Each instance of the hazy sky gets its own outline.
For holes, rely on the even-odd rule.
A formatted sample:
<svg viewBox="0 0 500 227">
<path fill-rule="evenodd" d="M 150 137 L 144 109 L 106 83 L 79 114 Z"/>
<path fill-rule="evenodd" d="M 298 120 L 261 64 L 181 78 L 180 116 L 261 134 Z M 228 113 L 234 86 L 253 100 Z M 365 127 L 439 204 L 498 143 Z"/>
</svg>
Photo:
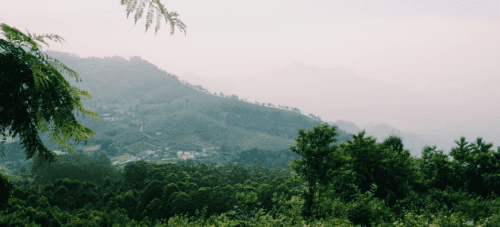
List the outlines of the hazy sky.
<svg viewBox="0 0 500 227">
<path fill-rule="evenodd" d="M 176 29 L 174 36 L 169 35 L 170 27 L 162 20 L 160 29 L 155 37 L 156 13 L 150 29 L 145 33 L 146 13 L 134 24 L 134 11 L 127 20 L 125 9 L 117 0 L 1 0 L 0 22 L 36 34 L 56 34 L 67 40 L 61 44 L 48 40 L 50 48 L 44 45 L 43 50 L 48 49 L 76 54 L 82 57 L 120 56 L 124 57 L 139 56 L 165 70 L 179 76 L 190 73 L 213 79 L 230 78 L 235 81 L 250 77 L 263 77 L 276 68 L 283 68 L 292 63 L 299 63 L 319 68 L 344 67 L 360 76 L 410 89 L 426 96 L 431 105 L 434 99 L 439 100 L 439 109 L 430 106 L 421 113 L 415 110 L 415 117 L 405 123 L 392 117 L 382 118 L 371 113 L 359 114 L 352 118 L 347 115 L 335 115 L 334 111 L 311 107 L 302 102 L 278 103 L 297 107 L 305 112 L 320 116 L 323 120 L 334 121 L 340 119 L 352 121 L 360 126 L 370 121 L 377 123 L 383 122 L 409 132 L 429 132 L 429 126 L 436 133 L 460 130 L 461 134 L 490 129 L 492 135 L 500 130 L 500 120 L 496 120 L 500 109 L 499 75 L 500 69 L 500 1 L 420 0 L 345 0 L 311 0 L 195 1 L 191 0 L 175 1 L 160 0 L 169 11 L 178 11 L 181 20 L 187 25 L 187 36 Z M 247 94 L 235 94 L 244 99 Z M 442 103 L 452 103 L 448 107 Z"/>
</svg>

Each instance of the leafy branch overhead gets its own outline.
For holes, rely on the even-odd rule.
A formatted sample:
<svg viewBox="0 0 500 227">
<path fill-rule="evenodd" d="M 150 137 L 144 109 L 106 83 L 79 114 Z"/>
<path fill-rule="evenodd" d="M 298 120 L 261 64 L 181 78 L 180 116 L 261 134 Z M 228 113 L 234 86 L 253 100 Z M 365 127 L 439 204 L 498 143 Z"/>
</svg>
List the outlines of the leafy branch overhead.
<svg viewBox="0 0 500 227">
<path fill-rule="evenodd" d="M 163 15 L 165 19 L 167 24 L 170 23 L 171 27 L 171 35 L 175 34 L 174 33 L 175 27 L 176 25 L 180 31 L 186 33 L 186 26 L 181 20 L 177 18 L 180 15 L 176 12 L 168 12 L 163 4 L 161 4 L 159 0 L 152 0 L 149 3 L 149 7 L 146 22 L 146 32 L 152 23 L 154 12 L 156 9 L 157 17 L 157 24 L 155 28 L 155 36 L 161 25 L 161 16 Z M 126 5 L 127 19 L 131 13 L 137 9 L 135 16 L 134 15 L 135 22 L 142 17 L 143 11 L 146 5 L 146 0 L 121 0 L 121 5 Z"/>
<path fill-rule="evenodd" d="M 36 40 L 43 43 L 49 46 L 49 44 L 44 41 L 44 37 L 52 40 L 53 38 L 55 42 L 59 41 L 61 43 L 61 39 L 65 41 L 63 38 L 57 35 L 36 35 L 36 32 L 32 35 L 27 31 L 27 35 L 21 32 L 17 29 L 9 26 L 5 24 L 0 25 L 3 34 L 7 39 L 13 43 L 18 45 L 31 46 L 32 51 L 37 51 L 43 47 L 34 41 Z M 78 74 L 72 70 L 68 68 L 63 64 L 56 59 L 52 58 L 46 54 L 45 55 L 41 54 L 41 59 L 46 60 L 50 60 L 53 62 L 48 62 L 50 65 L 60 71 L 65 71 L 71 76 L 75 77 L 78 83 Z M 28 63 L 32 69 L 35 80 L 35 85 L 37 89 L 39 80 L 36 76 L 40 76 L 43 85 L 44 80 L 47 81 L 52 82 L 41 70 L 40 66 L 34 63 L 36 62 L 30 60 Z"/>
<path fill-rule="evenodd" d="M 59 39 L 61 37 L 50 35 L 33 36 L 30 34 L 26 35 L 15 28 L 2 23 L 1 28 L 7 40 L 0 39 L 0 76 L 0 126 L 0 132 L 5 140 L 7 136 L 4 130 L 11 125 L 12 130 L 7 133 L 14 137 L 19 133 L 25 149 L 26 159 L 32 158 L 37 151 L 42 160 L 49 159 L 49 164 L 56 159 L 54 154 L 46 148 L 39 138 L 37 130 L 44 132 L 50 131 L 48 123 L 54 121 L 55 127 L 49 137 L 52 143 L 60 142 L 60 147 L 65 147 L 75 151 L 66 141 L 73 137 L 77 142 L 84 140 L 86 144 L 95 133 L 89 128 L 82 126 L 76 119 L 73 113 L 74 109 L 98 119 L 100 115 L 84 109 L 80 101 L 82 95 L 90 99 L 92 96 L 86 91 L 71 86 L 64 78 L 61 73 L 64 71 L 78 80 L 78 74 L 59 61 L 41 53 L 35 39 L 44 43 L 43 37 Z M 20 47 L 28 47 L 28 51 Z M 42 86 L 38 86 L 41 81 Z"/>
</svg>

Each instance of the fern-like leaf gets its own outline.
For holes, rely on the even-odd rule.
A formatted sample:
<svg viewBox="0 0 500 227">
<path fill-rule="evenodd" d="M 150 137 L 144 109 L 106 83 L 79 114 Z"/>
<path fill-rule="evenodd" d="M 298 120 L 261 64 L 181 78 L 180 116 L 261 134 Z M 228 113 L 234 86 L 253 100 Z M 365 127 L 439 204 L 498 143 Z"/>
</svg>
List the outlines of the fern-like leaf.
<svg viewBox="0 0 500 227">
<path fill-rule="evenodd" d="M 127 19 L 131 12 L 135 11 L 136 7 L 137 7 L 136 15 L 134 17 L 135 19 L 134 26 L 138 20 L 142 17 L 146 1 L 150 1 L 146 22 L 146 32 L 150 27 L 152 23 L 154 12 L 156 8 L 157 18 L 157 24 L 155 28 L 155 36 L 161 25 L 161 15 L 165 18 L 166 23 L 170 23 L 171 27 L 171 31 L 170 34 L 173 35 L 175 30 L 176 25 L 182 33 L 183 31 L 186 35 L 186 25 L 182 21 L 175 17 L 180 16 L 175 12 L 169 13 L 163 4 L 161 4 L 159 0 L 140 0 L 139 5 L 137 6 L 137 3 L 139 0 L 121 0 L 121 5 L 126 5 Z"/>
<path fill-rule="evenodd" d="M 154 14 L 154 10 L 155 8 L 152 2 L 150 2 L 147 16 L 146 23 L 146 33 L 148 29 L 152 23 L 153 16 Z M 156 31 L 155 34 L 156 36 Z"/>
<path fill-rule="evenodd" d="M 160 11 L 159 10 L 158 8 L 157 11 L 157 25 L 155 27 L 155 36 L 157 32 L 160 28 L 161 22 L 160 24 L 161 20 L 161 17 L 162 15 Z"/>
<path fill-rule="evenodd" d="M 127 7 L 126 12 L 127 10 L 127 20 L 129 15 L 129 14 L 135 10 L 135 5 L 136 7 L 137 0 L 128 0 L 130 1 L 126 1 Z"/>
<path fill-rule="evenodd" d="M 147 0 L 141 0 L 138 6 L 135 17 L 135 21 L 134 25 L 136 24 L 137 20 L 141 18 L 142 17 L 143 9 L 144 11 L 145 1 Z"/>
</svg>

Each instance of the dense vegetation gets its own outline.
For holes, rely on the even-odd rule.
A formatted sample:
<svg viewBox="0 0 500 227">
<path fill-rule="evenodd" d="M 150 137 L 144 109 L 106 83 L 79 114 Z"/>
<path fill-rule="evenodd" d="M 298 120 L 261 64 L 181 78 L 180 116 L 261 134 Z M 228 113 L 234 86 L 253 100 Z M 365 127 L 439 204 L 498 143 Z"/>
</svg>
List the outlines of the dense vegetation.
<svg viewBox="0 0 500 227">
<path fill-rule="evenodd" d="M 97 133 L 88 146 L 100 145 L 100 149 L 93 151 L 69 141 L 77 150 L 60 156 L 49 166 L 36 158 L 18 169 L 17 173 L 0 171 L 0 226 L 166 226 L 299 226 L 462 226 L 474 225 L 495 226 L 500 222 L 499 152 L 489 150 L 494 145 L 484 143 L 480 137 L 469 145 L 463 137 L 447 155 L 433 147 L 425 147 L 420 158 L 412 157 L 398 137 L 390 137 L 378 143 L 375 138 L 364 138 L 364 131 L 355 136 L 338 129 L 331 132 L 317 125 L 322 121 L 314 115 L 304 116 L 295 108 L 275 108 L 274 103 L 265 105 L 249 103 L 235 96 L 213 95 L 201 87 L 182 83 L 175 77 L 138 58 L 128 61 L 122 58 L 80 58 L 51 53 L 55 57 L 83 75 L 87 83 L 73 85 L 88 90 L 94 96 L 94 100 L 82 100 L 83 105 L 105 117 L 121 120 L 95 120 L 78 116 L 80 122 Z M 118 167 L 112 164 L 116 156 L 139 155 L 146 150 L 159 151 L 199 151 L 208 147 L 219 147 L 217 155 L 200 159 L 162 163 L 132 161 Z M 12 161 L 25 158 L 18 143 L 5 144 L 7 159 Z M 51 150 L 58 149 L 42 133 L 41 140 Z M 306 138 L 317 139 L 314 146 Z M 336 141 L 330 140 L 325 135 L 335 136 Z"/>
<path fill-rule="evenodd" d="M 333 146 L 338 160 L 345 160 L 336 167 L 323 174 L 328 177 L 323 186 L 318 183 L 311 217 L 304 216 L 304 199 L 307 195 L 308 184 L 305 178 L 291 169 L 273 168 L 255 164 L 251 165 L 233 164 L 221 165 L 176 163 L 160 164 L 148 163 L 143 160 L 127 163 L 123 170 L 117 172 L 104 157 L 85 158 L 78 155 L 82 161 L 77 164 L 60 159 L 51 167 L 36 166 L 32 172 L 9 177 L 2 174 L 2 185 L 12 189 L 8 198 L 4 196 L 0 216 L 0 226 L 99 226 L 201 226 L 408 226 L 467 226 L 472 223 L 482 226 L 497 226 L 500 222 L 499 175 L 500 154 L 489 149 L 494 145 L 484 143 L 481 138 L 470 144 L 462 137 L 450 154 L 454 159 L 430 147 L 423 149 L 422 158 L 411 157 L 398 137 L 391 137 L 378 144 L 374 138 L 365 138 L 363 131 L 347 142 Z M 94 168 L 85 163 L 99 163 L 101 175 L 96 175 L 89 171 L 81 170 Z M 265 151 L 242 152 L 241 160 L 252 154 L 266 155 Z M 61 173 L 67 173 L 68 177 L 62 178 Z"/>
</svg>

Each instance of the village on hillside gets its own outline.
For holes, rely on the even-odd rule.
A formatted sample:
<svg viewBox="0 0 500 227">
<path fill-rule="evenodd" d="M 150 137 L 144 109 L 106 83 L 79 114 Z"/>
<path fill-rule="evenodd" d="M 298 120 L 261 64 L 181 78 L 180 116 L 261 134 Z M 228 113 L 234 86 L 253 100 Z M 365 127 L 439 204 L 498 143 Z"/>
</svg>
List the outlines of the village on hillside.
<svg viewBox="0 0 500 227">
<path fill-rule="evenodd" d="M 184 161 L 195 160 L 203 162 L 209 160 L 213 160 L 221 155 L 219 153 L 220 147 L 210 147 L 202 148 L 197 151 L 183 151 L 166 147 L 163 149 L 152 150 L 150 149 L 136 152 L 129 150 L 118 156 L 114 157 L 108 156 L 112 164 L 116 166 L 124 165 L 129 162 L 133 161 L 142 160 L 159 164 L 166 163 L 175 163 L 179 161 Z M 100 110 L 100 115 L 104 121 L 129 121 L 133 124 L 139 126 L 138 130 L 151 138 L 158 139 L 163 134 L 160 132 L 156 132 L 156 136 L 152 136 L 148 135 L 142 131 L 143 125 L 141 119 L 135 117 L 136 115 L 130 111 L 135 110 L 134 105 L 126 106 L 115 106 L 109 107 L 104 105 L 100 106 L 93 103 L 94 105 L 90 104 L 89 109 L 93 111 Z M 92 146 L 74 146 L 75 149 L 82 150 L 86 153 L 89 154 L 100 152 L 101 148 L 101 145 L 94 145 Z M 52 150 L 57 155 L 64 155 L 70 153 L 69 149 L 64 148 L 60 150 Z M 10 143 L 20 140 L 9 137 L 5 139 L 5 143 Z M 124 111 L 124 109 L 128 109 L 129 111 Z M 13 164 L 9 162 L 6 164 Z"/>
<path fill-rule="evenodd" d="M 132 161 L 143 160 L 149 162 L 163 163 L 176 162 L 180 160 L 186 161 L 190 159 L 193 160 L 196 158 L 198 159 L 202 159 L 218 154 L 217 150 L 221 148 L 218 147 L 202 148 L 202 152 L 188 151 L 170 151 L 167 146 L 164 151 L 160 150 L 154 151 L 149 150 L 145 151 L 141 151 L 134 155 L 126 154 L 111 158 L 112 164 L 115 165 L 122 165 Z M 82 149 L 87 152 L 90 151 L 96 151 L 100 149 L 100 145 Z M 53 152 L 58 155 L 68 154 L 68 152 L 63 152 L 57 150 Z"/>
</svg>

